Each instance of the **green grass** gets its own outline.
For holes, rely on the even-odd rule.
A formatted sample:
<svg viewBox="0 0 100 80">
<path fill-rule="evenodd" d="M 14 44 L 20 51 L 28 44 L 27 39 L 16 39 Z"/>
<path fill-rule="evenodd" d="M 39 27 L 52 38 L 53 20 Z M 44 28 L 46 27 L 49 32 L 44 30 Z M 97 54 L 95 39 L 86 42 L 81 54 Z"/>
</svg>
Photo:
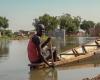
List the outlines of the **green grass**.
<svg viewBox="0 0 100 80">
<path fill-rule="evenodd" d="M 6 39 L 10 39 L 10 37 L 6 36 L 2 36 L 1 38 L 0 36 L 0 40 Z"/>
</svg>

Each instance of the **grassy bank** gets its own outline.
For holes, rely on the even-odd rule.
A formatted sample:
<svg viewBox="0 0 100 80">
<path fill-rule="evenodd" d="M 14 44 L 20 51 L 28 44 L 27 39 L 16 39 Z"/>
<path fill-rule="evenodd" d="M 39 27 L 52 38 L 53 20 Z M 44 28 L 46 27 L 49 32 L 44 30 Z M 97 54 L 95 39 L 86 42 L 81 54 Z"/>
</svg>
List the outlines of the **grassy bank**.
<svg viewBox="0 0 100 80">
<path fill-rule="evenodd" d="M 1 38 L 0 36 L 0 40 L 6 39 L 9 40 L 25 40 L 29 38 L 30 37 L 24 36 L 26 37 L 16 36 L 12 36 L 10 37 L 6 36 L 2 36 Z"/>
<path fill-rule="evenodd" d="M 9 40 L 11 38 L 7 36 L 2 36 L 1 38 L 0 36 L 0 40 L 7 39 Z"/>
</svg>

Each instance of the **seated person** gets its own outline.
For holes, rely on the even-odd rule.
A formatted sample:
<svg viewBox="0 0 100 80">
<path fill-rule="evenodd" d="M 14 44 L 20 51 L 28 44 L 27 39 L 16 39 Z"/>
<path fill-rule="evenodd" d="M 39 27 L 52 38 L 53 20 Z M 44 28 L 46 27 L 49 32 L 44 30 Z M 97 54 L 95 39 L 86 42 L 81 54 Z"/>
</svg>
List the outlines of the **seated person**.
<svg viewBox="0 0 100 80">
<path fill-rule="evenodd" d="M 28 49 L 28 57 L 31 64 L 34 63 L 32 64 L 36 63 L 40 63 L 44 62 L 49 66 L 54 66 L 54 64 L 49 64 L 47 60 L 46 60 L 42 54 L 42 48 L 47 45 L 48 41 L 49 43 L 51 38 L 48 38 L 42 45 L 40 39 L 40 38 L 43 34 L 44 30 L 44 26 L 42 24 L 38 24 L 36 27 L 36 29 L 37 33 L 33 35 L 32 36 L 29 41 L 27 49 Z M 53 58 L 55 62 L 56 58 L 55 60 L 56 57 L 56 53 L 53 53 Z M 51 50 L 50 49 L 50 51 L 51 51 Z"/>
</svg>

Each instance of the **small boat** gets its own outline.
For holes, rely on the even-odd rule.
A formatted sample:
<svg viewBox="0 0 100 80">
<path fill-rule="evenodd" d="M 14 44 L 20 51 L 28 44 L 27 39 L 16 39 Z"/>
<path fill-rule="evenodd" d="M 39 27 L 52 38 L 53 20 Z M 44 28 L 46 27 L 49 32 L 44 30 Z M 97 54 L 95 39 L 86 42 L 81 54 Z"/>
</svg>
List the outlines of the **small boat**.
<svg viewBox="0 0 100 80">
<path fill-rule="evenodd" d="M 98 48 L 99 46 L 100 48 L 99 43 L 100 40 L 97 40 L 93 41 L 84 45 L 71 49 L 67 51 L 63 52 L 59 54 L 59 59 L 61 59 L 55 62 L 54 63 L 55 67 L 58 66 L 59 66 L 70 63 L 75 61 L 79 61 L 90 57 L 96 54 L 96 50 L 97 51 L 100 49 Z M 49 66 L 44 63 L 40 63 L 42 64 L 31 64 L 27 65 L 31 68 L 29 69 L 35 69 L 48 68 Z M 48 62 L 51 63 L 53 62 Z"/>
</svg>

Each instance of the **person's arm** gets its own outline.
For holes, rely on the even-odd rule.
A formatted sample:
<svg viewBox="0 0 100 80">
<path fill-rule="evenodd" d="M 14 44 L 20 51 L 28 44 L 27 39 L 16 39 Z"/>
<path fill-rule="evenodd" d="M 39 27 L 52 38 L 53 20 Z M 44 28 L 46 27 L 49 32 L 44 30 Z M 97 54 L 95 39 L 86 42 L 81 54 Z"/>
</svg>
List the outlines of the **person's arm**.
<svg viewBox="0 0 100 80">
<path fill-rule="evenodd" d="M 41 49 L 42 48 L 45 46 L 50 42 L 51 38 L 50 37 L 41 45 Z"/>
<path fill-rule="evenodd" d="M 47 45 L 48 45 L 49 42 L 50 44 L 50 42 L 51 38 L 49 37 L 41 46 L 41 48 L 43 48 Z M 54 63 L 50 64 L 49 64 L 45 58 L 43 57 L 44 62 L 47 64 L 49 65 L 47 66 L 54 67 Z M 47 47 L 49 47 L 51 51 L 51 45 L 49 44 L 49 46 Z"/>
</svg>

